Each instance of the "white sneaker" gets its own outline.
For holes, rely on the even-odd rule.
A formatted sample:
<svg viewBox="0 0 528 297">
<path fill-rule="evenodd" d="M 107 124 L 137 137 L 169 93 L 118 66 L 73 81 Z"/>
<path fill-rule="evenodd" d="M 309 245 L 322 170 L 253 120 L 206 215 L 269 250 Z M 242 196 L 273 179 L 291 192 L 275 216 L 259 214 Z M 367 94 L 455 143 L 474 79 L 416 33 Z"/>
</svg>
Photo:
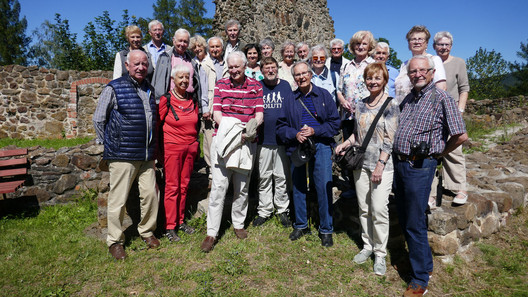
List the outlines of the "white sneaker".
<svg viewBox="0 0 528 297">
<path fill-rule="evenodd" d="M 361 264 L 367 261 L 368 260 L 372 253 L 372 251 L 366 250 L 364 249 L 359 252 L 359 253 L 355 255 L 353 261 L 358 264 Z"/>
<path fill-rule="evenodd" d="M 467 202 L 468 196 L 467 194 L 460 191 L 456 194 L 456 195 L 452 202 L 455 204 L 463 205 L 464 204 Z"/>
<path fill-rule="evenodd" d="M 436 198 L 431 196 L 432 197 L 429 197 L 428 203 L 430 210 L 433 210 L 437 208 L 436 203 Z"/>
<path fill-rule="evenodd" d="M 385 258 L 380 256 L 376 256 L 375 258 L 374 267 L 373 269 L 375 274 L 381 276 L 385 275 L 386 271 L 386 263 Z"/>
</svg>

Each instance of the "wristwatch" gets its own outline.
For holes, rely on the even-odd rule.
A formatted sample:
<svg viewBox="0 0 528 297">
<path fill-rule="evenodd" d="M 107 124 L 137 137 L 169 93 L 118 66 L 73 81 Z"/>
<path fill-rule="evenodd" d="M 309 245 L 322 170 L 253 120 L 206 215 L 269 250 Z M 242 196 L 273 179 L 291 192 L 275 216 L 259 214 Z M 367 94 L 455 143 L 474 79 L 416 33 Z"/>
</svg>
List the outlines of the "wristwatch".
<svg viewBox="0 0 528 297">
<path fill-rule="evenodd" d="M 379 159 L 378 162 L 384 165 L 385 167 L 387 163 L 387 162 L 381 159 Z"/>
</svg>

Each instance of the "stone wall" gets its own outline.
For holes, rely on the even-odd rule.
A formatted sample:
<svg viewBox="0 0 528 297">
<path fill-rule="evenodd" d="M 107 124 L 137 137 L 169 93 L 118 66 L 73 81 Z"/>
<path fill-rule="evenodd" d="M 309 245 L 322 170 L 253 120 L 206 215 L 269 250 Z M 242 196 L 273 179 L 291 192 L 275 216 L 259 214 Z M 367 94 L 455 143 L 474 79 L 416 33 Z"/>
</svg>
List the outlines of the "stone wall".
<svg viewBox="0 0 528 297">
<path fill-rule="evenodd" d="M 112 74 L 110 71 L 62 71 L 53 69 L 39 68 L 35 66 L 26 67 L 17 65 L 0 66 L 0 138 L 6 137 L 23 139 L 40 138 L 66 138 L 93 136 L 94 132 L 91 118 L 95 109 L 96 101 L 104 85 L 109 82 Z"/>
<path fill-rule="evenodd" d="M 279 51 L 281 43 L 287 40 L 292 40 L 293 42 L 306 41 L 312 46 L 321 43 L 328 47 L 331 40 L 335 38 L 333 21 L 329 14 L 326 0 L 315 1 L 307 0 L 263 0 L 259 1 L 247 0 L 215 0 L 216 8 L 213 24 L 213 30 L 218 36 L 222 36 L 225 41 L 225 22 L 231 19 L 237 19 L 242 25 L 241 38 L 245 43 L 251 43 L 258 42 L 266 37 L 270 37 L 274 42 L 276 46 L 276 56 Z"/>
</svg>

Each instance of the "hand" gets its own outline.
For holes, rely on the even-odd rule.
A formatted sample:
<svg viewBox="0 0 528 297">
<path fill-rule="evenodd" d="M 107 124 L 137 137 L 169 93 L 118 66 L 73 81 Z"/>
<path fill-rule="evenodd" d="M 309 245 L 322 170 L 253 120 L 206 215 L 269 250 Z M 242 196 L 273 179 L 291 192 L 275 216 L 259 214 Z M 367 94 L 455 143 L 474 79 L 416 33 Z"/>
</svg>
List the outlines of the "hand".
<svg viewBox="0 0 528 297">
<path fill-rule="evenodd" d="M 205 120 L 210 120 L 211 118 L 211 113 L 209 112 L 204 113 L 202 114 L 202 118 Z"/>
<path fill-rule="evenodd" d="M 351 113 L 352 113 L 352 107 L 349 101 L 345 100 L 340 100 L 340 103 L 343 108 L 347 111 Z"/>
<path fill-rule="evenodd" d="M 346 141 L 340 144 L 336 147 L 335 152 L 338 155 L 344 155 L 346 150 L 350 145 L 350 142 Z"/>
<path fill-rule="evenodd" d="M 371 177 L 371 181 L 374 183 L 380 183 L 382 179 L 382 175 L 385 165 L 379 162 L 378 161 L 374 171 L 373 172 Z"/>
<path fill-rule="evenodd" d="M 246 133 L 242 133 L 241 136 L 241 141 L 242 143 L 246 141 L 247 137 L 247 134 Z"/>
<path fill-rule="evenodd" d="M 302 136 L 307 137 L 309 137 L 315 134 L 315 132 L 313 128 L 305 125 L 305 126 L 302 127 L 300 132 Z"/>
<path fill-rule="evenodd" d="M 308 138 L 302 135 L 302 131 L 300 131 L 296 134 L 296 138 L 299 143 L 302 143 Z"/>
</svg>

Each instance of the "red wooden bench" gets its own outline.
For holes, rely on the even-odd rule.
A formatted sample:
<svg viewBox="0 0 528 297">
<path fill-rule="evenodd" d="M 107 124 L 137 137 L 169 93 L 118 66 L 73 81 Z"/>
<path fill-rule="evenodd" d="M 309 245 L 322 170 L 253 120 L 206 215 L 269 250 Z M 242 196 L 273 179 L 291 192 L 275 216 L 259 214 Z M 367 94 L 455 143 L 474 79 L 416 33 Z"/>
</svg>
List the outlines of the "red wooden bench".
<svg viewBox="0 0 528 297">
<path fill-rule="evenodd" d="M 5 194 L 14 192 L 23 185 L 26 179 L 27 171 L 27 151 L 26 147 L 21 149 L 5 150 L 0 150 L 0 192 L 5 198 Z"/>
</svg>

